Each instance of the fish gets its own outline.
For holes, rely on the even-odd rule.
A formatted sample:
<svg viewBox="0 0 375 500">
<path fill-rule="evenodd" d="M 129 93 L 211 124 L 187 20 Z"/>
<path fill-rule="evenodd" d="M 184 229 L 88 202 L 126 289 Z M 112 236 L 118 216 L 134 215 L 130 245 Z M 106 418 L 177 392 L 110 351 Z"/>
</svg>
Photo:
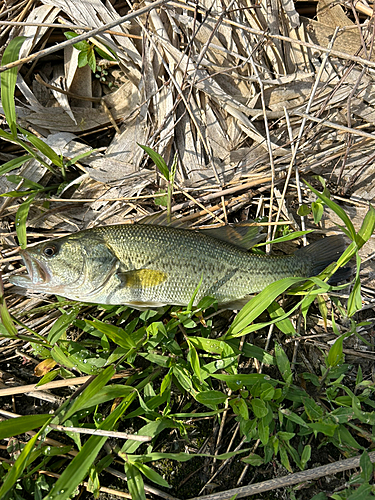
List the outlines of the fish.
<svg viewBox="0 0 375 500">
<path fill-rule="evenodd" d="M 261 255 L 247 251 L 254 241 L 254 237 L 247 237 L 249 231 L 232 230 L 222 239 L 218 229 L 200 231 L 157 224 L 119 224 L 92 228 L 30 246 L 20 252 L 27 269 L 27 274 L 14 275 L 9 279 L 13 284 L 27 289 L 32 292 L 54 294 L 67 298 L 88 303 L 126 305 L 139 309 L 157 308 L 167 305 L 187 306 L 198 286 L 194 304 L 198 303 L 205 296 L 213 297 L 223 308 L 232 308 L 230 304 L 244 304 L 253 294 L 261 291 L 269 284 L 286 277 L 310 277 L 318 274 L 341 255 L 345 248 L 344 239 L 339 235 L 327 237 L 298 250 L 293 255 L 279 256 Z"/>
</svg>

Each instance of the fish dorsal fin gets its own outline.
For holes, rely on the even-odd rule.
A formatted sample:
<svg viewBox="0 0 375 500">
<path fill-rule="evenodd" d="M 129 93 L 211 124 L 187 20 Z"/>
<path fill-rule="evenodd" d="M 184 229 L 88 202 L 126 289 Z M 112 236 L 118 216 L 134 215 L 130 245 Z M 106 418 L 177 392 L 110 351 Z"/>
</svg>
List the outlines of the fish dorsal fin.
<svg viewBox="0 0 375 500">
<path fill-rule="evenodd" d="M 255 226 L 253 221 L 249 220 L 237 224 L 225 225 L 217 227 L 198 228 L 198 232 L 205 234 L 216 239 L 230 243 L 243 249 L 249 250 L 265 236 L 259 233 L 259 226 Z M 165 211 L 164 212 L 160 212 L 143 217 L 138 223 L 140 224 L 157 225 L 194 230 L 188 227 L 184 218 L 178 219 L 172 215 L 171 219 Z"/>
<path fill-rule="evenodd" d="M 117 276 L 121 279 L 124 287 L 138 289 L 150 288 L 151 287 L 156 286 L 162 283 L 168 278 L 168 274 L 164 272 L 150 269 L 139 269 L 127 271 L 122 272 L 120 268 L 117 272 Z"/>
<path fill-rule="evenodd" d="M 254 226 L 252 221 L 246 221 L 241 223 L 211 228 L 204 228 L 199 230 L 201 233 L 206 234 L 214 238 L 230 243 L 243 249 L 249 250 L 265 236 L 259 233 L 259 226 Z"/>
<path fill-rule="evenodd" d="M 145 216 L 137 222 L 137 224 L 150 225 L 158 225 L 163 226 L 174 227 L 187 228 L 187 224 L 183 220 L 183 218 L 179 219 L 174 216 L 168 216 L 167 211 L 157 212 L 153 214 Z"/>
</svg>

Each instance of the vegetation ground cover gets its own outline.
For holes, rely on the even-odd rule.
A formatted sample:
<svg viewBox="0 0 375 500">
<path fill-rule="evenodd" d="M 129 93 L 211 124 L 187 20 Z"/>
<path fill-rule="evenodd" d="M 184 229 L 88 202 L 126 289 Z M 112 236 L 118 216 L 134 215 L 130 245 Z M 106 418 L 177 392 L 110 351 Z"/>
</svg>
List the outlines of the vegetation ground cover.
<svg viewBox="0 0 375 500">
<path fill-rule="evenodd" d="M 289 277 L 269 285 L 236 314 L 219 310 L 213 298 L 206 297 L 199 304 L 139 312 L 126 306 L 96 306 L 53 297 L 21 298 L 5 283 L 0 300 L 2 369 L 2 396 L 0 498 L 17 499 L 103 498 L 121 493 L 132 498 L 245 498 L 253 495 L 250 482 L 279 478 L 263 498 L 336 499 L 372 498 L 374 402 L 371 271 L 366 273 L 360 257 L 374 233 L 375 213 L 371 205 L 371 124 L 361 105 L 372 106 L 367 90 L 372 84 L 372 54 L 352 55 L 352 67 L 337 54 L 347 48 L 333 28 L 331 44 L 317 56 L 298 35 L 299 51 L 291 50 L 297 12 L 283 5 L 279 14 L 286 17 L 264 45 L 263 8 L 270 23 L 273 15 L 261 3 L 254 11 L 232 3 L 217 11 L 217 7 L 172 5 L 131 14 L 128 26 L 122 27 L 132 46 L 112 33 L 77 41 L 71 30 L 59 34 L 75 69 L 82 68 L 86 79 L 96 73 L 112 99 L 120 92 L 128 107 L 93 96 L 89 108 L 75 107 L 72 100 L 83 95 L 62 89 L 55 105 L 28 108 L 28 66 L 18 67 L 28 36 L 10 37 L 2 57 L 1 100 L 5 121 L 0 137 L 6 148 L 2 167 L 4 277 L 15 272 L 15 239 L 22 249 L 28 242 L 101 223 L 130 219 L 164 208 L 169 218 L 175 213 L 194 226 L 252 217 L 286 253 L 295 248 L 295 240 L 334 229 L 347 235 L 348 247 L 336 264 L 308 281 Z M 288 483 L 289 474 L 308 471 L 318 466 L 328 467 L 313 483 Z M 330 285 L 328 279 L 336 270 L 352 261 L 355 271 L 350 283 Z M 261 43 L 258 54 L 244 51 L 246 36 Z M 286 85 L 297 75 L 299 88 L 285 87 L 280 98 L 278 77 Z M 354 110 L 344 125 L 338 119 L 342 105 Z M 76 201 L 79 209 L 62 211 L 61 201 Z M 335 476 L 334 465 L 347 463 L 347 475 Z M 329 33 L 328 26 L 312 20 L 316 33 Z M 66 4 L 62 11 L 66 25 L 75 12 Z M 43 39 L 38 32 L 28 50 L 38 50 Z M 296 96 L 286 97 L 285 90 L 298 90 L 303 98 L 302 107 Z M 110 74 L 110 67 L 126 69 L 125 76 Z M 353 218 L 348 201 L 358 209 L 360 220 Z M 287 38 L 283 58 L 278 34 Z M 59 92 L 52 77 L 48 92 Z M 51 109 L 62 119 L 58 130 Z M 117 20 L 129 14 L 118 7 Z M 178 37 L 171 35 L 170 26 L 178 27 Z M 144 51 L 143 65 L 135 50 Z M 97 150 L 83 143 L 89 137 Z M 35 5 L 46 16 L 46 5 Z M 211 35 L 200 36 L 212 24 Z M 60 47 L 49 44 L 53 55 Z M 50 5 L 48 15 L 58 16 Z M 358 462 L 344 462 L 358 455 Z M 253 251 L 265 251 L 261 243 Z"/>
</svg>

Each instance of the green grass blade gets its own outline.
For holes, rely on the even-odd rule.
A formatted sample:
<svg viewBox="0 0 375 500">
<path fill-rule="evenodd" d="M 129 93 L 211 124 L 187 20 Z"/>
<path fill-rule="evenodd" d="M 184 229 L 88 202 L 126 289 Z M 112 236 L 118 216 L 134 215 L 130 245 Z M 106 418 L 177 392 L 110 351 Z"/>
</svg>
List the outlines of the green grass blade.
<svg viewBox="0 0 375 500">
<path fill-rule="evenodd" d="M 21 475 L 24 469 L 27 464 L 29 457 L 43 429 L 41 429 L 26 445 L 23 449 L 17 460 L 9 471 L 0 489 L 0 498 L 4 499 L 7 492 L 9 492 L 16 482 Z"/>
<path fill-rule="evenodd" d="M 46 498 L 49 500 L 68 500 L 75 489 L 83 480 L 86 476 L 91 466 L 96 459 L 101 449 L 108 438 L 107 437 L 91 436 L 83 446 L 81 450 L 66 468 L 51 490 Z M 105 421 L 100 424 L 99 429 L 108 430 L 113 430 L 117 421 L 123 414 L 131 403 L 133 399 L 130 394 L 129 399 L 122 403 L 107 417 Z"/>
<path fill-rule="evenodd" d="M 0 168 L 0 176 L 4 175 L 9 172 L 20 167 L 21 166 L 27 161 L 33 158 L 31 155 L 26 155 L 21 157 L 20 157 L 9 161 L 3 164 Z"/>
<path fill-rule="evenodd" d="M 314 232 L 314 230 L 307 230 L 303 231 L 296 231 L 284 236 L 275 239 L 270 241 L 267 241 L 254 245 L 254 248 L 264 246 L 270 244 L 279 243 L 297 239 L 298 238 L 307 234 Z"/>
<path fill-rule="evenodd" d="M 35 193 L 30 196 L 20 206 L 17 211 L 16 216 L 16 229 L 17 235 L 19 242 L 20 248 L 25 249 L 27 245 L 26 222 L 30 206 L 35 197 L 37 193 Z"/>
<path fill-rule="evenodd" d="M 36 136 L 30 132 L 20 127 L 19 129 L 25 137 L 27 137 L 28 141 L 44 155 L 55 165 L 60 168 L 64 166 L 62 158 L 47 144 L 41 139 Z"/>
<path fill-rule="evenodd" d="M 374 232 L 375 226 L 375 211 L 374 206 L 370 205 L 369 209 L 365 216 L 364 220 L 355 240 L 359 249 L 366 243 Z"/>
<path fill-rule="evenodd" d="M 132 500 L 146 500 L 145 492 L 144 487 L 144 483 L 140 471 L 132 464 L 125 462 L 125 471 L 127 478 L 127 484 Z"/>
<path fill-rule="evenodd" d="M 18 338 L 18 332 L 9 313 L 6 303 L 4 294 L 4 290 L 1 278 L 0 279 L 0 321 L 1 319 L 0 326 L 0 334 L 3 336 L 7 336 L 6 332 L 9 334 L 10 338 Z"/>
<path fill-rule="evenodd" d="M 173 460 L 181 462 L 185 462 L 190 460 L 196 457 L 201 457 L 214 458 L 220 460 L 226 460 L 240 454 L 247 453 L 251 450 L 247 448 L 231 452 L 229 452 L 217 455 L 213 455 L 204 453 L 184 453 L 186 452 L 171 453 L 153 452 L 142 455 L 134 455 L 130 457 L 135 461 L 141 461 L 144 463 L 156 461 L 156 460 L 167 459 Z M 118 455 L 122 456 L 121 451 Z M 125 459 L 127 457 L 122 457 Z"/>
<path fill-rule="evenodd" d="M 23 416 L 6 420 L 0 422 L 0 440 L 9 437 L 18 435 L 42 426 L 49 420 L 52 418 L 51 415 L 42 414 L 38 415 L 31 415 Z"/>
<path fill-rule="evenodd" d="M 260 315 L 263 311 L 267 309 L 276 298 L 287 290 L 291 286 L 306 280 L 305 278 L 289 277 L 291 278 L 284 278 L 268 285 L 265 289 L 248 302 L 237 315 L 228 331 L 226 338 L 230 338 L 235 336 L 242 335 L 242 331 Z"/>
<path fill-rule="evenodd" d="M 141 463 L 135 462 L 135 464 L 134 464 L 141 472 L 144 475 L 150 480 L 157 484 L 158 484 L 163 487 L 169 488 L 171 487 L 168 483 L 162 476 L 152 469 L 146 465 Z"/>
<path fill-rule="evenodd" d="M 73 402 L 71 406 L 64 415 L 63 421 L 68 419 L 78 411 L 82 409 L 85 404 L 86 406 L 90 402 L 91 398 L 96 397 L 97 393 L 112 377 L 115 373 L 115 367 L 109 366 L 91 382 L 88 386 Z"/>
<path fill-rule="evenodd" d="M 350 237 L 354 242 L 356 239 L 356 234 L 355 229 L 350 219 L 346 213 L 339 205 L 334 202 L 324 194 L 319 192 L 311 186 L 308 182 L 304 180 L 304 182 L 314 194 L 315 194 L 330 208 L 334 211 L 339 218 L 343 221 L 347 228 L 349 232 Z"/>
<path fill-rule="evenodd" d="M 354 285 L 352 290 L 349 296 L 347 304 L 347 311 L 348 317 L 351 317 L 358 311 L 362 308 L 361 285 L 360 274 L 360 269 L 361 261 L 358 252 L 356 256 L 357 265 L 356 276 Z"/>
<path fill-rule="evenodd" d="M 157 167 L 160 172 L 168 182 L 170 179 L 170 173 L 168 167 L 165 162 L 161 155 L 155 151 L 151 148 L 137 143 L 150 157 Z"/>
<path fill-rule="evenodd" d="M 51 328 L 50 332 L 48 333 L 47 340 L 51 345 L 55 345 L 62 335 L 66 332 L 67 328 L 71 325 L 77 316 L 79 312 L 80 308 L 75 306 L 69 313 L 65 313 L 61 316 L 56 321 Z"/>
<path fill-rule="evenodd" d="M 13 137 L 17 136 L 16 114 L 14 96 L 18 70 L 18 67 L 14 67 L 1 73 L 1 100 L 5 116 Z M 17 60 L 18 59 L 20 48 L 27 37 L 19 36 L 10 41 L 4 52 L 1 63 L 2 66 Z"/>
</svg>

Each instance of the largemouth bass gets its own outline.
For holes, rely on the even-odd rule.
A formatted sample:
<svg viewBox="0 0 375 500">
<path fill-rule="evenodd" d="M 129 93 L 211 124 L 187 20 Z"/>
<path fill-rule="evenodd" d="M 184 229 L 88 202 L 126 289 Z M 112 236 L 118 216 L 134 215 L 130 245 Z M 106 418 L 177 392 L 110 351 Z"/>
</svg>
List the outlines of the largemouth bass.
<svg viewBox="0 0 375 500">
<path fill-rule="evenodd" d="M 328 237 L 299 250 L 288 256 L 272 256 L 253 254 L 241 247 L 214 237 L 208 233 L 166 226 L 139 224 L 129 225 L 125 224 L 92 228 L 64 237 L 37 244 L 20 251 L 29 274 L 14 276 L 9 280 L 14 284 L 26 288 L 32 292 L 43 292 L 85 302 L 107 304 L 124 304 L 139 308 L 152 308 L 170 304 L 186 306 L 202 279 L 195 303 L 205 296 L 212 296 L 222 305 L 248 300 L 250 294 L 261 291 L 269 284 L 281 278 L 294 276 L 309 277 L 317 274 L 341 255 L 345 246 L 341 236 Z"/>
</svg>

